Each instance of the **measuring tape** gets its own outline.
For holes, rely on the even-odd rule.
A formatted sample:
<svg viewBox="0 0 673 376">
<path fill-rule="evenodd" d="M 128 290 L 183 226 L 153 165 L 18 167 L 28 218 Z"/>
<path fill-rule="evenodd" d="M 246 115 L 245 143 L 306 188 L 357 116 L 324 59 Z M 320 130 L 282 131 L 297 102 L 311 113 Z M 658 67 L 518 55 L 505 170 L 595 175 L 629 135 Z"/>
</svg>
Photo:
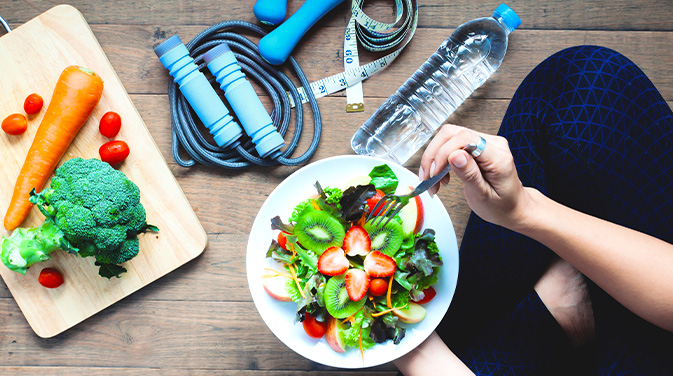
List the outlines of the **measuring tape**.
<svg viewBox="0 0 673 376">
<path fill-rule="evenodd" d="M 347 112 L 359 112 L 364 110 L 362 82 L 383 69 L 393 62 L 411 40 L 417 28 L 418 14 L 418 5 L 416 0 L 396 0 L 396 20 L 391 23 L 383 23 L 372 19 L 363 12 L 362 5 L 365 0 L 353 0 L 351 9 L 352 13 L 344 34 L 344 72 L 310 83 L 309 88 L 317 99 L 333 93 L 346 89 L 347 99 Z M 357 45 L 358 41 L 369 51 L 378 52 L 389 50 L 404 42 L 400 48 L 385 56 L 362 66 L 359 65 L 359 57 Z M 307 102 L 306 89 L 302 87 L 297 89 L 303 104 Z"/>
</svg>

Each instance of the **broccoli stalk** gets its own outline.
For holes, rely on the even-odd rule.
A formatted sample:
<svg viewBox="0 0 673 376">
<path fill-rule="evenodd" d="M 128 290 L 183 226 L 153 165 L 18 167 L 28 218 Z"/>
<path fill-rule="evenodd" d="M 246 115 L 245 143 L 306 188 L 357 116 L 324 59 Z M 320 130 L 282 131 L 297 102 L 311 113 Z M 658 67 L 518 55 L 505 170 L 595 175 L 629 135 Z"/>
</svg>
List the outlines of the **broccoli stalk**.
<svg viewBox="0 0 673 376">
<path fill-rule="evenodd" d="M 55 250 L 64 248 L 61 243 L 64 239 L 63 233 L 59 228 L 55 226 L 51 220 L 46 220 L 43 224 L 35 228 L 17 228 L 9 238 L 3 238 L 1 255 L 3 263 L 11 270 L 24 274 L 26 273 L 28 267 L 35 263 L 47 260 L 51 258 L 48 254 Z"/>
<path fill-rule="evenodd" d="M 43 224 L 35 228 L 19 228 L 8 237 L 2 239 L 2 249 L 0 257 L 5 265 L 10 269 L 23 274 L 32 264 L 50 259 L 49 254 L 58 248 L 84 257 L 95 257 L 100 275 L 109 278 L 113 276 L 119 277 L 126 269 L 118 265 L 130 260 L 139 253 L 139 244 L 137 235 L 146 231 L 159 231 L 155 226 L 147 224 L 145 210 L 140 201 L 139 188 L 121 172 L 114 169 L 108 164 L 96 159 L 73 158 L 58 168 L 51 182 L 51 187 L 37 194 L 34 189 L 30 194 L 30 201 L 36 204 L 46 218 Z"/>
</svg>

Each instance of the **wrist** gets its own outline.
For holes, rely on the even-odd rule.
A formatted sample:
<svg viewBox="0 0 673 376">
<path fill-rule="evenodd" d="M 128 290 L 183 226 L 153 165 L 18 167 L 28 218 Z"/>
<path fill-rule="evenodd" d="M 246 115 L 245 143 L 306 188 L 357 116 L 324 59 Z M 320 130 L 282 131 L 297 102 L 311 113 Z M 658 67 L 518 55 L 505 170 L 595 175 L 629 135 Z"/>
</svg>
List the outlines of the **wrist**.
<svg viewBox="0 0 673 376">
<path fill-rule="evenodd" d="M 516 232 L 526 235 L 530 233 L 536 226 L 539 226 L 539 213 L 543 213 L 544 209 L 542 207 L 548 198 L 542 194 L 539 190 L 531 187 L 524 187 L 522 195 L 519 201 L 519 207 L 513 218 L 512 224 L 508 228 Z"/>
</svg>

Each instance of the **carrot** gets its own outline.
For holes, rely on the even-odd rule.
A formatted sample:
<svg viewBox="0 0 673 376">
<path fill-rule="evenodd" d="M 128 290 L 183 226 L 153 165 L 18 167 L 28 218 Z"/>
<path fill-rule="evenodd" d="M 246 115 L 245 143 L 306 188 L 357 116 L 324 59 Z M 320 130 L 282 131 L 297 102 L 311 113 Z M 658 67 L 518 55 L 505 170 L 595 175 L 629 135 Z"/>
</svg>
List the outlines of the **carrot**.
<svg viewBox="0 0 673 376">
<path fill-rule="evenodd" d="M 34 188 L 40 192 L 53 172 L 59 161 L 101 98 L 103 89 L 103 81 L 96 73 L 86 68 L 75 66 L 68 66 L 61 74 L 54 90 L 52 98 L 29 150 L 13 191 L 13 195 L 4 219 L 4 227 L 11 231 L 17 227 L 23 222 L 30 212 L 32 205 L 29 201 L 29 192 Z"/>
</svg>

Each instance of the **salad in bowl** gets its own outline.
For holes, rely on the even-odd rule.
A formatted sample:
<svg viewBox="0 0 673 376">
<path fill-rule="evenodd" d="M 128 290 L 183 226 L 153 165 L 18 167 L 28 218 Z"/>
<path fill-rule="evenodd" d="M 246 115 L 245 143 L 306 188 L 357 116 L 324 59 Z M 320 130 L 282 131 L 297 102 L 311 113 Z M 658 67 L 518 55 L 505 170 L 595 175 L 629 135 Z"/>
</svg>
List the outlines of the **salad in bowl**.
<svg viewBox="0 0 673 376">
<path fill-rule="evenodd" d="M 310 359 L 331 366 L 351 368 L 376 365 L 393 360 L 419 345 L 436 327 L 447 309 L 454 291 L 457 277 L 457 246 L 451 223 L 439 199 L 420 196 L 410 201 L 403 210 L 389 221 L 365 220 L 384 194 L 409 192 L 419 182 L 416 176 L 401 167 L 376 158 L 353 156 L 327 159 L 308 166 L 292 175 L 270 195 L 253 225 L 248 250 L 248 279 L 255 303 L 265 322 L 280 339 L 296 351 Z M 346 175 L 331 168 L 342 164 L 346 158 L 358 162 L 358 168 L 346 168 Z M 283 187 L 289 181 L 302 182 L 302 187 Z M 267 228 L 257 234 L 256 226 L 265 220 Z M 316 164 L 324 166 L 313 169 L 314 174 L 302 173 Z M 276 196 L 277 192 L 284 192 L 291 197 Z M 265 208 L 269 202 L 275 203 L 272 210 Z"/>
</svg>

